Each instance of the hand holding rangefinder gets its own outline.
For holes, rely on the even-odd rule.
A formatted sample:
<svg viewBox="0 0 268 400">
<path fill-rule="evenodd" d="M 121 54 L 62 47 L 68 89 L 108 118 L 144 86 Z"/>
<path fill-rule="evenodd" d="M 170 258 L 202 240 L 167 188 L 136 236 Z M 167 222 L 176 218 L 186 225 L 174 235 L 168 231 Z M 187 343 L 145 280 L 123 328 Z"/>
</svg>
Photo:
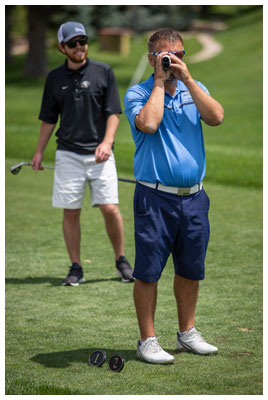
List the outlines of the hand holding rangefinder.
<svg viewBox="0 0 268 400">
<path fill-rule="evenodd" d="M 168 55 L 166 55 L 162 57 L 162 67 L 164 71 L 166 71 L 170 68 L 171 62 L 170 56 Z"/>
</svg>

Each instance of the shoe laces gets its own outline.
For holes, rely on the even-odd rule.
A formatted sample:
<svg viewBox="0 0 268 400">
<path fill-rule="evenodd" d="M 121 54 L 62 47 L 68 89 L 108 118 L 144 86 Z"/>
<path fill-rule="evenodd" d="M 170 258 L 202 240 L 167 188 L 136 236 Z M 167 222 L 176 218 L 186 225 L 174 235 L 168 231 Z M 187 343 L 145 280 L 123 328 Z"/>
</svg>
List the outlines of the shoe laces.
<svg viewBox="0 0 268 400">
<path fill-rule="evenodd" d="M 202 336 L 201 332 L 196 330 L 196 329 L 191 328 L 189 332 L 189 336 L 195 339 L 196 341 L 201 342 L 205 342 L 204 338 Z"/>
<path fill-rule="evenodd" d="M 145 342 L 146 342 L 145 345 L 146 351 L 149 347 L 153 353 L 156 353 L 162 351 L 162 349 L 158 342 L 158 338 L 154 337 L 151 337 L 147 338 Z"/>
</svg>

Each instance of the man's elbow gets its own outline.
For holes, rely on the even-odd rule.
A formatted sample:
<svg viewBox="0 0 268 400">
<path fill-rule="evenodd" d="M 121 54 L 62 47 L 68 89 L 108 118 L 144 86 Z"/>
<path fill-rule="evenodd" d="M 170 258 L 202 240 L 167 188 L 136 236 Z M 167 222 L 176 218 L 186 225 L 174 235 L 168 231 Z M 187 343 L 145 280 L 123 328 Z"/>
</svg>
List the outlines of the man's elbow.
<svg viewBox="0 0 268 400">
<path fill-rule="evenodd" d="M 156 121 L 145 121 L 141 119 L 136 118 L 135 123 L 137 128 L 141 131 L 145 133 L 152 134 L 156 132 L 159 126 Z"/>
<path fill-rule="evenodd" d="M 224 110 L 223 110 L 221 111 L 207 119 L 207 120 L 203 122 L 205 122 L 210 126 L 218 126 L 222 124 L 224 120 Z"/>
<path fill-rule="evenodd" d="M 216 119 L 216 123 L 215 126 L 221 125 L 223 123 L 224 119 L 224 109 L 222 109 L 218 114 Z"/>
<path fill-rule="evenodd" d="M 144 132 L 149 134 L 153 134 L 157 131 L 158 127 L 159 126 L 155 123 L 149 123 L 145 125 L 143 131 Z"/>
<path fill-rule="evenodd" d="M 214 126 L 218 126 L 222 124 L 224 120 L 224 115 L 220 116 L 218 116 L 218 117 L 214 119 L 213 124 L 210 125 Z"/>
</svg>

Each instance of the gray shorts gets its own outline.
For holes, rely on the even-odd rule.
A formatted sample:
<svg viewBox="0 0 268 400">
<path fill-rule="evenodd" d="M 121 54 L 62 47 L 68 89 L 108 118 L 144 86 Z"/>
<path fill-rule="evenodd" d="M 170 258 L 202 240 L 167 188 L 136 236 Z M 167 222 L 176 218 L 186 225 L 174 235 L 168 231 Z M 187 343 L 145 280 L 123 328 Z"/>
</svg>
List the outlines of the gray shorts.
<svg viewBox="0 0 268 400">
<path fill-rule="evenodd" d="M 67 209 L 81 209 L 87 182 L 89 183 L 91 198 L 91 202 L 92 206 L 96 206 L 104 204 L 118 204 L 118 181 L 114 155 L 112 153 L 107 161 L 102 163 L 96 163 L 94 155 L 82 155 L 67 151 L 57 150 L 56 152 L 54 180 L 52 206 Z"/>
</svg>

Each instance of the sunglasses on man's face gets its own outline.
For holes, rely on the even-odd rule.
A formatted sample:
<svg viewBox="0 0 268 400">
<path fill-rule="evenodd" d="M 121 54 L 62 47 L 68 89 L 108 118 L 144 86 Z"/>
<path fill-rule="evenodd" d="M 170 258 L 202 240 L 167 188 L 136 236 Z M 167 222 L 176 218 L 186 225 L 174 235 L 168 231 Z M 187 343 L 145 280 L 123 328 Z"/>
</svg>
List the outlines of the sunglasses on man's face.
<svg viewBox="0 0 268 400">
<path fill-rule="evenodd" d="M 173 52 L 169 51 L 166 53 L 171 54 L 172 54 L 179 58 L 179 59 L 183 59 L 184 55 L 185 55 L 185 51 L 183 50 L 179 50 L 181 51 Z M 163 51 L 161 52 L 154 52 L 148 53 L 153 55 L 156 56 L 162 53 Z"/>
<path fill-rule="evenodd" d="M 87 44 L 88 40 L 87 36 L 86 38 L 82 38 L 74 40 L 71 40 L 66 43 L 69 48 L 75 48 L 77 44 L 77 41 L 81 46 L 85 46 Z"/>
</svg>

